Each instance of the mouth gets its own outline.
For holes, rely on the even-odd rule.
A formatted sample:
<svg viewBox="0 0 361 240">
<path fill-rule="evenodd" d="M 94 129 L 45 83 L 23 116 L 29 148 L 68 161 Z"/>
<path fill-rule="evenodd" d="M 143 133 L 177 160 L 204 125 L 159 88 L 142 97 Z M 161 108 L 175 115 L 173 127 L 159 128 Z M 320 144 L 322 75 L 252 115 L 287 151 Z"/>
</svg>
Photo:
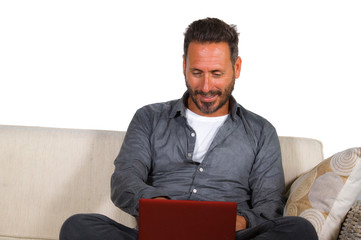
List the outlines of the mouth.
<svg viewBox="0 0 361 240">
<path fill-rule="evenodd" d="M 199 95 L 201 102 L 213 102 L 215 101 L 217 97 L 221 95 L 221 92 L 219 91 L 212 91 L 205 93 L 200 91 L 196 91 L 195 94 L 198 95 Z"/>
<path fill-rule="evenodd" d="M 216 99 L 218 95 L 216 94 L 214 95 L 200 95 L 200 100 L 203 102 L 212 102 L 216 100 L 214 99 Z"/>
</svg>

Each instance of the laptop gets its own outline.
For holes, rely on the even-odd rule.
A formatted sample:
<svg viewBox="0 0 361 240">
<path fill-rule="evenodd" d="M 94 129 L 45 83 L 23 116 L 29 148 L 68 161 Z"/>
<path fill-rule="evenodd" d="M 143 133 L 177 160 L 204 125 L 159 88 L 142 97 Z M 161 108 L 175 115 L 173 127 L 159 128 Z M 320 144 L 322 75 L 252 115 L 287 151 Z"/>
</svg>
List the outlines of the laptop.
<svg viewBox="0 0 361 240">
<path fill-rule="evenodd" d="M 139 231 L 138 239 L 141 240 L 235 240 L 235 228 L 237 208 L 237 204 L 233 202 L 196 201 L 180 200 L 143 199 L 139 200 L 139 219 L 138 223 Z"/>
</svg>

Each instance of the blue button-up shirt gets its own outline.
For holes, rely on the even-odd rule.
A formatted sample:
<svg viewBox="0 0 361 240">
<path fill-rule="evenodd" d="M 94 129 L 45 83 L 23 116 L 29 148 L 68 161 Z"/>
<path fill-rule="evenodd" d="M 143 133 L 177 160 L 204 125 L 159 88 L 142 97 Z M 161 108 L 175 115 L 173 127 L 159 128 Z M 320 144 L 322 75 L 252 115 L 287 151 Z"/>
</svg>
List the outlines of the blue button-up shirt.
<svg viewBox="0 0 361 240">
<path fill-rule="evenodd" d="M 238 206 L 238 214 L 243 216 L 247 219 L 249 228 L 264 221 L 281 216 L 283 209 L 282 195 L 284 188 L 284 180 L 278 136 L 273 126 L 265 119 L 247 110 L 240 105 L 231 96 L 230 103 L 230 114 L 225 122 L 218 132 L 203 160 L 202 163 L 192 161 L 193 152 L 195 147 L 196 135 L 193 129 L 188 125 L 185 116 L 186 105 L 189 94 L 186 92 L 182 99 L 145 106 L 137 111 L 130 124 L 119 154 L 115 161 L 115 169 L 111 181 L 111 196 L 115 205 L 134 216 L 138 216 L 138 201 L 142 198 L 152 198 L 161 196 L 173 199 L 185 200 L 226 201 L 236 202 Z"/>
</svg>

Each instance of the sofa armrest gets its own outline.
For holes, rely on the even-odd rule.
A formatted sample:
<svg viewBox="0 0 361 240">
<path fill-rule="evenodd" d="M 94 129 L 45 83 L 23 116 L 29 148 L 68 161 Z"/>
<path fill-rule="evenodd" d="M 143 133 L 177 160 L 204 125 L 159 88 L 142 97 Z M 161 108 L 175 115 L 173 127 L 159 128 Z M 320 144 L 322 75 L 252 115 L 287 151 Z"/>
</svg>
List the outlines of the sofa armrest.
<svg viewBox="0 0 361 240">
<path fill-rule="evenodd" d="M 359 200 L 357 201 L 356 201 L 347 214 L 347 215 L 342 225 L 341 232 L 340 230 L 339 240 L 360 239 L 361 237 L 361 201 Z"/>
</svg>

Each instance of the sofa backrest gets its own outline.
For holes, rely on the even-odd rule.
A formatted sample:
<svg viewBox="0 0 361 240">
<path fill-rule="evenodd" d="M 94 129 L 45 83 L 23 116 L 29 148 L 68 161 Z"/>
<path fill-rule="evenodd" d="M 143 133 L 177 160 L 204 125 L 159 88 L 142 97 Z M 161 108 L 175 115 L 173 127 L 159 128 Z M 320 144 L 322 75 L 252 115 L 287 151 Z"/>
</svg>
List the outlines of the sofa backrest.
<svg viewBox="0 0 361 240">
<path fill-rule="evenodd" d="M 307 171 L 314 167 L 319 163 L 324 160 L 323 151 L 323 147 L 321 142 L 317 140 L 308 138 L 290 137 L 284 137 L 279 137 L 281 147 L 282 161 L 283 166 L 284 170 L 286 189 L 288 189 L 294 180 L 301 175 Z"/>
<path fill-rule="evenodd" d="M 125 132 L 86 130 L 56 129 L 50 128 L 0 126 L 0 236 L 9 236 L 27 239 L 35 238 L 46 239 L 57 239 L 61 225 L 68 217 L 76 213 L 88 213 L 93 212 L 102 213 L 126 225 L 135 227 L 135 219 L 114 206 L 110 199 L 110 178 L 114 168 L 113 162 L 119 152 Z"/>
<path fill-rule="evenodd" d="M 130 227 L 136 227 L 136 222 L 134 218 L 114 206 L 110 199 L 110 178 L 114 169 L 113 162 L 119 152 L 125 133 L 114 131 L 61 129 L 33 127 L 0 126 L 0 239 L 57 239 L 61 225 L 70 216 L 77 213 L 101 213 Z M 311 139 L 280 137 L 281 146 L 285 171 L 285 178 L 288 183 L 323 159 L 321 142 Z"/>
</svg>

